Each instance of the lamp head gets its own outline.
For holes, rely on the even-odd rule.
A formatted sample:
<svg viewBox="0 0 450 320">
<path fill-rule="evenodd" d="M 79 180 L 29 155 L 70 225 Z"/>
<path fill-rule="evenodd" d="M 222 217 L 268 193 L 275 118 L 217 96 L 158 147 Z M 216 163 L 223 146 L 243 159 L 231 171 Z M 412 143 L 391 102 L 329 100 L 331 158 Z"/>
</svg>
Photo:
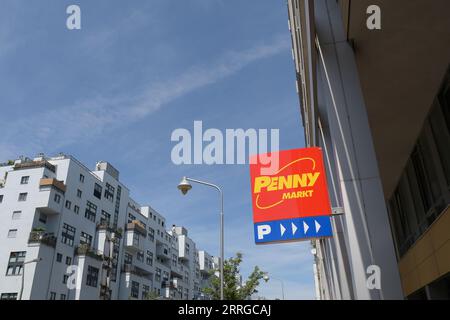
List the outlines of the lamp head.
<svg viewBox="0 0 450 320">
<path fill-rule="evenodd" d="M 267 273 L 263 276 L 263 280 L 266 282 L 270 281 L 268 280 L 270 279 L 268 274 Z"/>
<path fill-rule="evenodd" d="M 178 188 L 182 193 L 184 196 L 192 187 L 192 186 L 186 178 L 187 177 L 183 177 L 181 181 L 178 186 Z"/>
</svg>

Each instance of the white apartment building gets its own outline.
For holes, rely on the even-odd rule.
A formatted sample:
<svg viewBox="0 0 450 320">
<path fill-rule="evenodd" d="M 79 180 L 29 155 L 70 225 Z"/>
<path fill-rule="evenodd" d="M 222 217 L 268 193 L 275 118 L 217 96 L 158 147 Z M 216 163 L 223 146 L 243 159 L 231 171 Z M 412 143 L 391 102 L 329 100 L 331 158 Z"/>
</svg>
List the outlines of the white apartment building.
<svg viewBox="0 0 450 320">
<path fill-rule="evenodd" d="M 151 291 L 161 298 L 170 299 L 196 299 L 200 297 L 200 273 L 199 256 L 194 242 L 187 235 L 187 229 L 176 226 L 167 232 L 165 218 L 149 206 L 141 206 L 130 197 L 130 190 L 119 181 L 119 172 L 109 162 L 98 162 L 94 171 L 90 170 L 73 157 L 60 154 L 56 157 L 39 156 L 33 159 L 23 158 L 0 166 L 0 213 L 2 220 L 0 227 L 0 299 L 49 299 L 53 300 L 108 299 L 147 299 Z"/>
<path fill-rule="evenodd" d="M 180 267 L 180 272 L 182 276 L 182 280 L 179 280 L 178 291 L 181 296 L 182 294 L 182 299 L 188 299 L 191 297 L 198 300 L 201 296 L 200 277 L 199 254 L 195 243 L 190 237 L 189 239 L 187 229 L 181 226 L 173 225 L 170 234 L 176 239 L 175 242 L 178 246 L 178 259 Z"/>
</svg>

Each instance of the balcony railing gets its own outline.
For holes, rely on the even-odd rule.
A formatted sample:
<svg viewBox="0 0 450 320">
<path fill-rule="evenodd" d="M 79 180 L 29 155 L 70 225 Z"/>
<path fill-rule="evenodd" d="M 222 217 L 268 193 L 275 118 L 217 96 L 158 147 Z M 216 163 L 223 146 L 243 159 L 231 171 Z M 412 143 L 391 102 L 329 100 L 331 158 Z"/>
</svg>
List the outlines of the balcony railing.
<svg viewBox="0 0 450 320">
<path fill-rule="evenodd" d="M 65 193 L 66 189 L 66 185 L 63 182 L 56 179 L 50 178 L 44 178 L 40 179 L 40 187 L 44 187 L 48 186 L 53 187 L 59 190 L 64 193 Z"/>
<path fill-rule="evenodd" d="M 44 231 L 31 231 L 29 236 L 28 243 L 40 243 L 55 248 L 57 240 L 56 235 L 55 237 L 53 233 L 47 233 Z"/>
<path fill-rule="evenodd" d="M 170 251 L 168 246 L 166 245 L 157 245 L 156 249 L 156 253 L 157 257 L 158 257 L 163 260 L 167 260 L 170 259 Z"/>
<path fill-rule="evenodd" d="M 56 172 L 56 167 L 45 160 L 40 160 L 42 161 L 27 161 L 15 164 L 14 167 L 15 170 L 24 169 L 29 169 L 33 168 L 44 167 L 48 169 L 53 172 Z"/>
<path fill-rule="evenodd" d="M 75 255 L 82 256 L 88 256 L 95 259 L 103 261 L 103 255 L 101 254 L 97 251 L 91 248 L 89 245 L 85 244 L 80 244 L 79 246 L 75 248 Z"/>
<path fill-rule="evenodd" d="M 124 264 L 122 267 L 122 272 L 125 273 L 130 273 L 136 275 L 140 277 L 143 277 L 148 279 L 152 279 L 152 273 L 150 272 L 135 266 L 130 264 Z"/>
<path fill-rule="evenodd" d="M 145 227 L 141 222 L 137 220 L 133 220 L 132 222 L 127 224 L 126 226 L 126 230 L 129 231 L 136 231 L 140 233 L 145 236 L 147 235 L 147 231 Z"/>
</svg>

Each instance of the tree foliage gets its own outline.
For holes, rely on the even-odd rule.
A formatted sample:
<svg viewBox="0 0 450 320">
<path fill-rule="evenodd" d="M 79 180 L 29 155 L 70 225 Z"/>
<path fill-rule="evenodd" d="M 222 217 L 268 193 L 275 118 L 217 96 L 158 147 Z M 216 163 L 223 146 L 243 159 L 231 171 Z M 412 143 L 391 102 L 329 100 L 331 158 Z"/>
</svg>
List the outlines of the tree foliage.
<svg viewBox="0 0 450 320">
<path fill-rule="evenodd" d="M 224 299 L 229 300 L 244 300 L 249 298 L 253 294 L 258 292 L 256 288 L 260 285 L 260 280 L 264 278 L 265 272 L 260 270 L 258 266 L 255 266 L 253 271 L 248 278 L 247 281 L 241 283 L 240 266 L 241 265 L 243 254 L 238 252 L 236 256 L 224 261 Z M 219 269 L 211 271 L 210 280 L 210 287 L 204 288 L 203 293 L 215 300 L 220 300 L 220 279 L 218 276 Z"/>
</svg>

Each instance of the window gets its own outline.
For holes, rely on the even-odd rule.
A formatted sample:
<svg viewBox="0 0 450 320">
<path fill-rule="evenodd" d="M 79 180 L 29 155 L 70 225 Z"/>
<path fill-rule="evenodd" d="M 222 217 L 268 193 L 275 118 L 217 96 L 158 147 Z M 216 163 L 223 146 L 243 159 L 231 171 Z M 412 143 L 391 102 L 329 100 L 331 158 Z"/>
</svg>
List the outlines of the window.
<svg viewBox="0 0 450 320">
<path fill-rule="evenodd" d="M 15 220 L 17 220 L 21 218 L 21 211 L 14 211 L 12 215 L 12 219 Z"/>
<path fill-rule="evenodd" d="M 2 293 L 0 299 L 1 300 L 17 300 L 17 295 L 19 294 L 15 293 Z"/>
<path fill-rule="evenodd" d="M 133 232 L 133 244 L 134 246 L 139 247 L 140 238 L 139 237 L 139 233 L 135 232 Z"/>
<path fill-rule="evenodd" d="M 173 254 L 172 255 L 172 266 L 176 267 L 178 262 L 178 258 L 177 255 Z"/>
<path fill-rule="evenodd" d="M 50 292 L 50 300 L 56 300 L 56 293 L 54 292 Z"/>
<path fill-rule="evenodd" d="M 70 246 L 73 246 L 74 242 L 75 232 L 76 232 L 76 228 L 73 227 L 65 223 L 64 223 L 62 232 L 62 236 L 61 239 L 62 243 L 66 244 Z"/>
<path fill-rule="evenodd" d="M 151 251 L 147 250 L 147 252 L 146 261 L 147 265 L 152 266 L 153 264 L 153 253 Z"/>
<path fill-rule="evenodd" d="M 143 285 L 142 288 L 142 299 L 146 299 L 147 296 L 150 290 L 150 286 L 146 285 Z"/>
<path fill-rule="evenodd" d="M 19 183 L 24 184 L 28 184 L 29 180 L 29 176 L 24 176 L 22 177 L 21 178 L 21 182 Z"/>
<path fill-rule="evenodd" d="M 10 255 L 6 275 L 9 276 L 18 275 L 22 274 L 23 264 L 25 259 L 26 251 L 22 251 L 18 252 L 11 252 Z"/>
<path fill-rule="evenodd" d="M 155 232 L 153 228 L 150 227 L 148 228 L 149 230 L 148 236 L 150 241 L 154 241 L 154 238 Z"/>
<path fill-rule="evenodd" d="M 84 232 L 81 232 L 80 239 L 80 244 L 85 244 L 89 246 L 90 247 L 92 243 L 92 236 Z"/>
<path fill-rule="evenodd" d="M 66 265 L 68 265 L 68 266 L 72 264 L 72 257 L 68 256 L 66 258 Z"/>
<path fill-rule="evenodd" d="M 155 270 L 155 281 L 156 281 L 160 282 L 161 280 L 161 269 L 156 267 Z"/>
<path fill-rule="evenodd" d="M 115 190 L 115 188 L 108 183 L 106 183 L 106 185 L 104 195 L 105 198 L 111 201 L 113 201 Z"/>
<path fill-rule="evenodd" d="M 136 217 L 130 213 L 128 215 L 128 223 L 130 223 L 135 220 L 136 220 Z"/>
<path fill-rule="evenodd" d="M 10 229 L 8 232 L 8 238 L 16 238 L 17 234 L 17 229 Z"/>
<path fill-rule="evenodd" d="M 80 209 L 78 205 L 75 205 L 74 208 L 74 212 L 77 214 L 79 214 L 79 209 Z"/>
<path fill-rule="evenodd" d="M 450 112 L 450 105 L 445 106 L 445 101 L 441 100 L 441 104 L 440 108 L 435 107 L 430 114 L 430 125 L 434 141 L 436 145 L 439 160 L 443 170 L 444 176 L 446 180 L 448 186 L 450 186 L 450 150 L 449 146 L 450 136 L 450 124 L 449 120 Z M 449 89 L 447 95 L 450 96 Z"/>
<path fill-rule="evenodd" d="M 99 184 L 95 183 L 94 190 L 94 191 L 93 195 L 99 199 L 101 199 L 102 188 Z"/>
<path fill-rule="evenodd" d="M 2 203 L 3 199 L 4 196 L 2 195 L 0 195 L 0 203 Z"/>
<path fill-rule="evenodd" d="M 111 215 L 107 212 L 103 210 L 102 210 L 100 222 L 108 225 L 110 224 L 110 221 Z"/>
<path fill-rule="evenodd" d="M 58 262 L 62 262 L 62 257 L 64 256 L 60 253 L 57 253 L 56 260 Z"/>
<path fill-rule="evenodd" d="M 83 183 L 84 183 L 84 178 L 85 178 L 83 174 L 80 174 L 79 179 L 80 182 Z"/>
<path fill-rule="evenodd" d="M 88 270 L 87 274 L 86 285 L 93 287 L 97 287 L 99 269 L 91 266 L 88 266 Z"/>
<path fill-rule="evenodd" d="M 63 276 L 63 281 L 62 279 L 63 284 L 67 284 L 68 278 L 69 276 L 65 274 Z"/>
<path fill-rule="evenodd" d="M 60 195 L 56 193 L 54 196 L 54 200 L 56 203 L 60 203 L 61 199 L 61 196 Z"/>
<path fill-rule="evenodd" d="M 402 257 L 409 249 L 423 234 L 447 206 L 450 195 L 450 163 L 450 153 L 449 149 L 450 133 L 448 122 L 448 117 L 450 109 L 448 103 L 448 90 L 446 102 L 442 92 L 438 94 L 438 99 L 436 99 L 419 136 L 394 192 L 389 200 L 389 212 L 392 219 L 395 238 L 399 256 Z"/>
<path fill-rule="evenodd" d="M 69 209 L 70 211 L 71 207 L 71 201 L 67 200 L 66 200 L 65 204 L 65 208 Z"/>
<path fill-rule="evenodd" d="M 136 298 L 138 298 L 139 294 L 139 283 L 135 281 L 132 281 L 131 293 L 131 297 Z"/>
<path fill-rule="evenodd" d="M 82 197 L 82 191 L 79 189 L 77 189 L 77 197 L 80 198 Z"/>
<path fill-rule="evenodd" d="M 65 294 L 61 294 L 60 296 L 60 300 L 66 300 L 66 295 Z"/>
<path fill-rule="evenodd" d="M 86 209 L 85 213 L 85 217 L 89 220 L 93 222 L 95 221 L 97 209 L 97 206 L 89 201 L 87 201 Z"/>
<path fill-rule="evenodd" d="M 18 199 L 18 201 L 26 201 L 27 197 L 27 193 L 20 193 Z"/>
<path fill-rule="evenodd" d="M 126 252 L 124 256 L 124 263 L 127 264 L 132 264 L 132 255 Z"/>
<path fill-rule="evenodd" d="M 43 214 L 45 213 L 40 213 L 39 218 L 39 222 L 46 224 L 47 220 L 47 215 Z"/>
<path fill-rule="evenodd" d="M 145 261 L 144 260 L 144 253 L 143 251 L 139 251 L 138 253 L 137 251 L 137 260 L 141 262 Z"/>
</svg>

